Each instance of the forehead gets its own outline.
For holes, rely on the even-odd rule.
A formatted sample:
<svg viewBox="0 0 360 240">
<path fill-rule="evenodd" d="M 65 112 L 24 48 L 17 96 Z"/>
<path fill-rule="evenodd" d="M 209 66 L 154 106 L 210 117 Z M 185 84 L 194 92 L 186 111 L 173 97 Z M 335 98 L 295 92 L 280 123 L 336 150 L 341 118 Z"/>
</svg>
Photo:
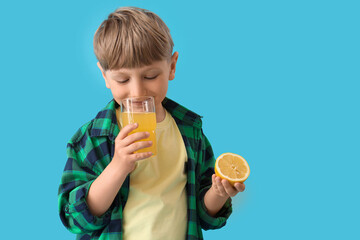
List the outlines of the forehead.
<svg viewBox="0 0 360 240">
<path fill-rule="evenodd" d="M 122 68 L 111 70 L 107 70 L 113 75 L 129 75 L 139 73 L 143 73 L 155 71 L 159 71 L 163 70 L 168 66 L 168 62 L 165 60 L 163 61 L 158 61 L 146 66 L 135 68 Z"/>
</svg>

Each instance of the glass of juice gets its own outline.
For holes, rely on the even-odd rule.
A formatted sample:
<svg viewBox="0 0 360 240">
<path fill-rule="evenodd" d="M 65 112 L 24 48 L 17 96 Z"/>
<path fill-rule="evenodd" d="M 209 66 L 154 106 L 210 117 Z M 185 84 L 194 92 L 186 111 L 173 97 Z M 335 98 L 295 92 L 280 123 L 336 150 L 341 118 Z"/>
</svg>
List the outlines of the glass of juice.
<svg viewBox="0 0 360 240">
<path fill-rule="evenodd" d="M 149 132 L 150 134 L 149 138 L 143 139 L 139 141 L 152 141 L 152 145 L 151 147 L 140 149 L 134 153 L 148 152 L 152 152 L 154 156 L 157 153 L 155 132 L 156 128 L 156 123 L 155 104 L 153 96 L 143 96 L 141 97 L 137 97 L 122 99 L 121 102 L 121 120 L 120 120 L 122 127 L 123 127 L 129 124 L 138 123 L 138 128 L 131 132 L 130 134 L 137 132 Z"/>
</svg>

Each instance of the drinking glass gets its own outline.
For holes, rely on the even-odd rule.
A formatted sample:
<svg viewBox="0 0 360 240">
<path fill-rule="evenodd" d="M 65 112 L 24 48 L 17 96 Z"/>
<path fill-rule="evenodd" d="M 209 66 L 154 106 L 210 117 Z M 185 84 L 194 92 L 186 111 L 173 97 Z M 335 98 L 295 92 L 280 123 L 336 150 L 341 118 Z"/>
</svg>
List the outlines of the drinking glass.
<svg viewBox="0 0 360 240">
<path fill-rule="evenodd" d="M 155 133 L 156 127 L 156 123 L 155 104 L 153 96 L 144 96 L 142 97 L 135 97 L 123 99 L 121 101 L 121 123 L 122 127 L 123 127 L 129 124 L 138 123 L 138 128 L 131 132 L 130 134 L 138 132 L 149 132 L 151 135 L 147 138 L 139 141 L 152 141 L 152 146 L 138 150 L 134 153 L 148 152 L 152 152 L 155 156 L 157 152 L 156 143 L 156 137 Z"/>
</svg>

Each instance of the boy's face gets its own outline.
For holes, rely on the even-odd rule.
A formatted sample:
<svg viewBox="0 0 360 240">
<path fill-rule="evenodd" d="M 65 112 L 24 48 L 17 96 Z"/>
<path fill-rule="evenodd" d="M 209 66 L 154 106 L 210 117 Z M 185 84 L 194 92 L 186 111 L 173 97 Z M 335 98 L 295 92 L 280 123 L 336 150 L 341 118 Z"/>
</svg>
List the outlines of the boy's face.
<svg viewBox="0 0 360 240">
<path fill-rule="evenodd" d="M 170 62 L 166 60 L 155 62 L 148 66 L 137 68 L 123 68 L 115 70 L 108 70 L 104 72 L 99 62 L 98 65 L 105 79 L 106 87 L 110 89 L 115 100 L 120 103 L 122 99 L 130 97 L 149 96 L 153 96 L 155 101 L 155 108 L 158 115 L 159 111 L 164 111 L 161 103 L 166 96 L 168 85 L 168 81 L 174 79 L 177 60 L 178 58 L 178 54 L 176 51 L 171 58 Z"/>
</svg>

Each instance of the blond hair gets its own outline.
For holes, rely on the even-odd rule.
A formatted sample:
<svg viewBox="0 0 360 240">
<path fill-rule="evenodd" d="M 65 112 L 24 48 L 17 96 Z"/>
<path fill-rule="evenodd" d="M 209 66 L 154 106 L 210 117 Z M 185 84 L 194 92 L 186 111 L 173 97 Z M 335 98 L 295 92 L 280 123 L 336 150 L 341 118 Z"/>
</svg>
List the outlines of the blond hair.
<svg viewBox="0 0 360 240">
<path fill-rule="evenodd" d="M 104 71 L 108 70 L 124 68 L 132 68 L 145 66 L 157 61 L 166 59 L 170 60 L 174 46 L 169 29 L 159 16 L 147 10 L 135 7 L 121 7 L 110 14 L 107 19 L 103 21 L 97 30 L 94 37 L 94 50 L 97 58 Z"/>
</svg>

